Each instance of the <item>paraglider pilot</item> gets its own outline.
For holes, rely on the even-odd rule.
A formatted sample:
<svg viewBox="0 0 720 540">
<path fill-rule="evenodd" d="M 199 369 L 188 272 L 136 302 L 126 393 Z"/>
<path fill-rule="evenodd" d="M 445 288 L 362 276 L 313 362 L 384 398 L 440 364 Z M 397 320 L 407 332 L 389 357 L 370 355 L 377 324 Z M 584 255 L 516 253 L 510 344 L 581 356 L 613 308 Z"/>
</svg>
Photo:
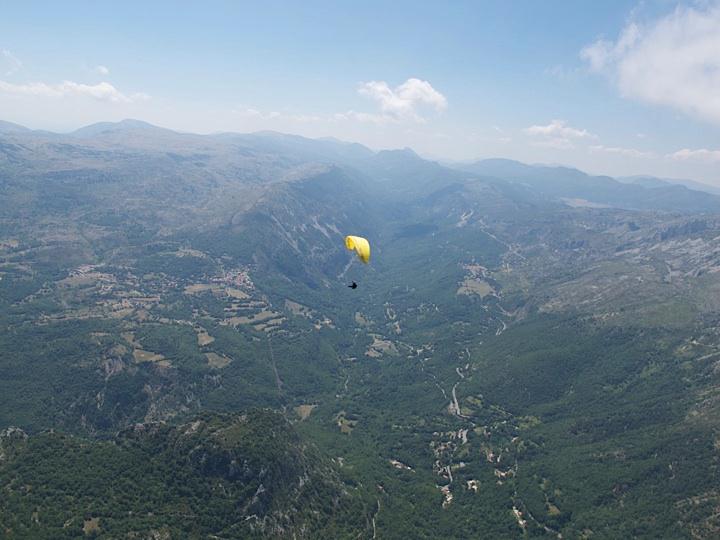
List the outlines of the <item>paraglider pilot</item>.
<svg viewBox="0 0 720 540">
<path fill-rule="evenodd" d="M 370 244 L 366 238 L 355 236 L 345 236 L 345 245 L 348 250 L 355 251 L 358 257 L 364 264 L 368 264 L 370 259 Z M 354 290 L 358 287 L 357 282 L 353 281 L 348 287 Z"/>
</svg>

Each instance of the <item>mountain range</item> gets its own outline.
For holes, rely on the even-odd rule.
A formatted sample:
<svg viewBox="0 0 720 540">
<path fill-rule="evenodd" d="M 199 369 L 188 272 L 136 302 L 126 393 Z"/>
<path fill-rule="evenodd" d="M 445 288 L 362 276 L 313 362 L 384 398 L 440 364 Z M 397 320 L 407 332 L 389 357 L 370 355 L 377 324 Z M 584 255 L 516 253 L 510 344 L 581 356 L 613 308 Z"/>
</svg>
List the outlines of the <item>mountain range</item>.
<svg viewBox="0 0 720 540">
<path fill-rule="evenodd" d="M 94 125 L 60 135 L 0 122 L 0 422 L 0 525 L 10 538 L 108 537 L 467 538 L 711 538 L 720 533 L 717 519 L 720 316 L 720 198 L 711 186 L 664 179 L 595 177 L 571 168 L 529 165 L 501 159 L 449 165 L 423 159 L 410 149 L 374 151 L 358 144 L 273 133 L 196 135 L 130 120 Z M 372 263 L 363 266 L 343 245 L 347 233 L 371 239 Z"/>
</svg>

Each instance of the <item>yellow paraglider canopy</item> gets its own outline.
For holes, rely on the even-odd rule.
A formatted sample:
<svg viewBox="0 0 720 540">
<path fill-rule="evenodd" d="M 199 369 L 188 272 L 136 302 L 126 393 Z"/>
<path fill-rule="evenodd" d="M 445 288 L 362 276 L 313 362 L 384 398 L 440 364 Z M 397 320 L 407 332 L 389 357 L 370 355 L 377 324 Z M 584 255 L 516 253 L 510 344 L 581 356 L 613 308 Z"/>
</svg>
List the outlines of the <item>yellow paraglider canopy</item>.
<svg viewBox="0 0 720 540">
<path fill-rule="evenodd" d="M 347 250 L 354 250 L 361 261 L 366 264 L 369 263 L 370 257 L 370 244 L 366 238 L 355 236 L 345 236 L 345 243 Z"/>
</svg>

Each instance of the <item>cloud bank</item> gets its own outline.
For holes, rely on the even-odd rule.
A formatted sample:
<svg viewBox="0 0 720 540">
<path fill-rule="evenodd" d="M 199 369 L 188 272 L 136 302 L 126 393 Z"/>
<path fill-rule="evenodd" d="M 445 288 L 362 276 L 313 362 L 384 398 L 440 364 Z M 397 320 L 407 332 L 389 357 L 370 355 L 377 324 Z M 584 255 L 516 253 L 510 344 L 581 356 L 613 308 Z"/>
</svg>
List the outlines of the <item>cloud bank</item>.
<svg viewBox="0 0 720 540">
<path fill-rule="evenodd" d="M 715 2 L 703 9 L 680 7 L 668 15 L 646 24 L 628 23 L 616 41 L 600 39 L 584 48 L 580 54 L 591 69 L 608 77 L 616 84 L 623 96 L 658 105 L 669 106 L 707 121 L 720 125 L 720 5 Z"/>
<path fill-rule="evenodd" d="M 633 148 L 615 147 L 611 147 L 600 145 L 593 145 L 588 148 L 593 152 L 598 152 L 610 154 L 614 154 L 626 157 L 635 158 L 652 158 L 656 156 L 653 152 L 641 151 Z"/>
<path fill-rule="evenodd" d="M 680 161 L 690 161 L 688 160 L 707 162 L 720 162 L 720 150 L 698 149 L 694 150 L 688 149 L 683 149 L 668 155 L 669 158 Z"/>
<path fill-rule="evenodd" d="M 103 82 L 93 85 L 89 85 L 66 80 L 57 84 L 49 84 L 41 82 L 36 82 L 21 84 L 16 84 L 0 80 L 0 92 L 25 96 L 52 98 L 77 97 L 88 97 L 96 100 L 117 103 L 131 103 L 148 99 L 148 95 L 141 93 L 135 93 L 131 95 L 125 95 L 108 82 Z"/>
</svg>

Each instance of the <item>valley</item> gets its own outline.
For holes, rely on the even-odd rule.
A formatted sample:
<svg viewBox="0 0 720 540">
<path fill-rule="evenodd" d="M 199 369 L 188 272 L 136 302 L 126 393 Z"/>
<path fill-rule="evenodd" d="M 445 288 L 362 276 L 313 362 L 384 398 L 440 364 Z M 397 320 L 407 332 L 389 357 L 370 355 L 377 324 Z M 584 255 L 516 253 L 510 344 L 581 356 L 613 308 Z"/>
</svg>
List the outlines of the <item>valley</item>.
<svg viewBox="0 0 720 540">
<path fill-rule="evenodd" d="M 80 527 L 101 537 L 243 536 L 366 538 L 535 538 L 652 538 L 662 531 L 676 538 L 710 537 L 717 533 L 720 318 L 720 198 L 681 187 L 650 188 L 571 173 L 572 187 L 561 171 L 498 170 L 493 162 L 473 170 L 447 168 L 406 150 L 375 153 L 361 146 L 275 134 L 194 136 L 130 122 L 103 126 L 74 135 L 0 132 L 0 487 L 9 495 L 0 502 L 0 526 L 10 538 L 76 537 Z M 130 470 L 153 496 L 141 501 L 111 487 L 111 470 Z M 373 240 L 372 264 L 363 267 L 344 249 L 343 234 L 361 234 Z M 81 505 L 77 498 L 89 484 L 106 504 Z M 95 471 L 94 483 L 68 472 L 75 466 Z M 193 487 L 165 483 L 175 474 Z M 287 470 L 289 454 L 301 470 Z M 250 464 L 239 473 L 230 462 Z"/>
</svg>

